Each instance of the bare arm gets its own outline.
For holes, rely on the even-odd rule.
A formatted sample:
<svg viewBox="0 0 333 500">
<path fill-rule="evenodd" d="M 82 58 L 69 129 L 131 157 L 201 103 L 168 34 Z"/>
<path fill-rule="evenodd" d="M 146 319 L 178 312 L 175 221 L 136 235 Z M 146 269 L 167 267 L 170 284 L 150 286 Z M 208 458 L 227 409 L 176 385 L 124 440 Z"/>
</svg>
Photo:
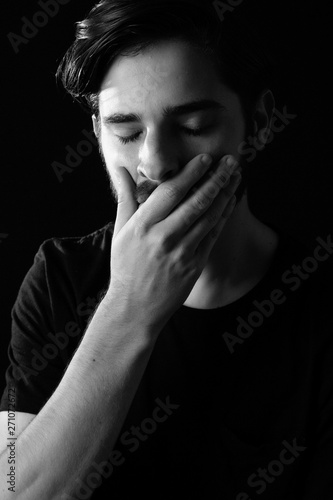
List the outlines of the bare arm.
<svg viewBox="0 0 333 500">
<path fill-rule="evenodd" d="M 211 249 L 232 210 L 230 203 L 237 185 L 237 176 L 229 181 L 232 171 L 226 163 L 216 166 L 213 176 L 207 174 L 208 166 L 202 166 L 199 156 L 189 163 L 177 177 L 160 185 L 139 210 L 133 198 L 131 181 L 127 172 L 122 172 L 120 182 L 120 198 L 111 254 L 112 277 L 108 292 L 100 304 L 59 386 L 37 416 L 18 437 L 16 444 L 18 452 L 15 500 L 57 500 L 74 498 L 78 479 L 84 479 L 93 464 L 107 459 L 116 441 L 161 329 L 173 313 L 185 300 L 202 271 Z M 0 483 L 1 498 L 5 500 L 14 498 L 7 488 L 5 473 L 1 472 Z M 7 455 L 5 450 L 0 457 L 0 470 L 7 471 Z M 228 189 L 220 189 L 228 184 Z M 188 193 L 196 185 L 196 190 Z"/>
<path fill-rule="evenodd" d="M 103 306 L 101 305 L 58 387 L 45 406 L 16 441 L 17 459 L 16 499 L 59 499 L 61 493 L 75 491 L 77 477 L 82 477 L 94 460 L 98 462 L 107 458 L 115 442 L 153 347 L 153 342 L 142 332 L 128 323 L 119 325 L 114 318 L 111 322 L 103 313 Z M 12 492 L 8 492 L 2 473 L 1 482 L 1 499 L 13 498 Z M 7 456 L 6 452 L 0 456 L 0 470 L 4 472 L 7 468 Z M 121 332 L 121 336 L 113 335 L 108 339 L 104 332 Z M 133 331 L 138 334 L 134 338 Z"/>
</svg>

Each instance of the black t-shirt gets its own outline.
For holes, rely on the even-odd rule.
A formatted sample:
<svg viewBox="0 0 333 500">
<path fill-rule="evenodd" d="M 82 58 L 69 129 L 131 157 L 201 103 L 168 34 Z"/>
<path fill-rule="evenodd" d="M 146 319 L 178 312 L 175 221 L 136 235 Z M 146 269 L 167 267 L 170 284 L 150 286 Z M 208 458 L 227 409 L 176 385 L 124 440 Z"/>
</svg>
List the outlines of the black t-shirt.
<svg viewBox="0 0 333 500">
<path fill-rule="evenodd" d="M 107 476 L 96 490 L 96 475 L 85 488 L 94 490 L 93 499 L 126 499 L 138 495 L 148 499 L 194 498 L 214 500 L 293 499 L 311 500 L 327 498 L 333 494 L 333 384 L 332 273 L 327 261 L 333 250 L 330 238 L 317 238 L 316 247 L 310 252 L 288 236 L 281 233 L 278 249 L 269 272 L 252 290 L 234 303 L 213 310 L 200 310 L 182 306 L 169 321 L 159 336 L 108 465 L 103 470 L 96 465 L 97 474 Z M 12 337 L 9 349 L 10 365 L 6 373 L 7 387 L 2 398 L 0 409 L 6 411 L 8 387 L 15 387 L 17 411 L 37 414 L 57 387 L 94 311 L 109 283 L 109 267 L 113 225 L 110 224 L 90 235 L 76 238 L 54 238 L 43 243 L 21 287 L 12 312 Z"/>
</svg>

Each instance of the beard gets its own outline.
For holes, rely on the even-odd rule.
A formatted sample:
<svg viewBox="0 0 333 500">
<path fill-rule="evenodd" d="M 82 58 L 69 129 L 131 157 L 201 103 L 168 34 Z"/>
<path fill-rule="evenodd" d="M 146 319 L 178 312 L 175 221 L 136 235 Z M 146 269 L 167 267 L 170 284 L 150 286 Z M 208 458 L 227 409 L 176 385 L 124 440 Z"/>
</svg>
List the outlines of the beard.
<svg viewBox="0 0 333 500">
<path fill-rule="evenodd" d="M 146 180 L 139 180 L 137 184 L 134 192 L 134 196 L 139 206 L 145 202 L 156 188 L 158 187 L 158 183 L 152 181 Z M 247 191 L 248 179 L 248 162 L 242 157 L 238 160 L 239 164 L 242 170 L 242 180 L 235 193 L 236 199 L 236 205 L 240 202 Z M 108 179 L 113 200 L 118 204 L 118 193 L 106 164 L 105 158 L 102 149 L 100 142 L 99 143 L 99 150 L 104 169 Z"/>
<path fill-rule="evenodd" d="M 138 205 L 140 205 L 146 201 L 154 190 L 158 187 L 158 183 L 147 180 L 139 180 L 136 186 L 134 193 L 135 200 L 137 201 Z M 112 197 L 115 203 L 118 204 L 118 193 L 107 166 L 105 158 L 100 141 L 98 141 L 99 145 L 99 151 L 100 155 L 104 168 L 104 170 L 107 176 L 109 184 Z M 122 167 L 126 168 L 125 166 Z"/>
<path fill-rule="evenodd" d="M 147 180 L 143 180 L 136 185 L 134 192 L 134 197 L 139 206 L 140 205 L 143 204 L 149 197 L 159 184 L 157 184 Z M 109 171 L 107 167 L 105 159 L 103 154 L 101 152 L 101 157 L 104 168 L 105 173 L 107 176 L 109 184 L 112 197 L 115 203 L 118 204 L 118 193 Z"/>
</svg>

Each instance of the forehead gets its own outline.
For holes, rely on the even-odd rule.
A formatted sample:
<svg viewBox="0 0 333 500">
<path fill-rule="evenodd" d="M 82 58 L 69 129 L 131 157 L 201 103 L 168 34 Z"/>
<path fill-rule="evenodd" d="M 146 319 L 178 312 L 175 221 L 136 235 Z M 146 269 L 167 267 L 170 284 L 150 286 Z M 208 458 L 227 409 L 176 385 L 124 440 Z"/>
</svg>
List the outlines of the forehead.
<svg viewBox="0 0 333 500">
<path fill-rule="evenodd" d="M 217 98 L 226 97 L 229 91 L 222 83 L 211 59 L 200 50 L 186 41 L 173 40 L 159 42 L 151 46 L 134 56 L 119 56 L 110 67 L 102 83 L 99 98 L 100 112 L 109 111 L 111 106 L 122 112 L 131 111 L 143 111 L 143 108 L 153 105 L 163 107 L 182 100 L 187 101 L 191 98 Z"/>
</svg>

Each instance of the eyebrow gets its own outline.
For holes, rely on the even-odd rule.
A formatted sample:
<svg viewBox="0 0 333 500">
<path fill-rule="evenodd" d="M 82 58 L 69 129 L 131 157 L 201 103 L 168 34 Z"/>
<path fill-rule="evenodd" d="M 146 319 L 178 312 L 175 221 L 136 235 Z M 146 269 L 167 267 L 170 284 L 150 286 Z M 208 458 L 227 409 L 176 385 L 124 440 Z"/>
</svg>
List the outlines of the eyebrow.
<svg viewBox="0 0 333 500">
<path fill-rule="evenodd" d="M 207 99 L 203 99 L 186 103 L 181 105 L 175 106 L 168 106 L 163 109 L 163 117 L 169 117 L 180 116 L 191 113 L 201 111 L 209 110 L 213 109 L 217 110 L 226 108 L 220 103 L 214 100 Z M 106 124 L 118 124 L 125 123 L 142 122 L 142 116 L 132 113 L 128 114 L 116 113 L 108 115 L 103 118 L 103 122 Z"/>
</svg>

